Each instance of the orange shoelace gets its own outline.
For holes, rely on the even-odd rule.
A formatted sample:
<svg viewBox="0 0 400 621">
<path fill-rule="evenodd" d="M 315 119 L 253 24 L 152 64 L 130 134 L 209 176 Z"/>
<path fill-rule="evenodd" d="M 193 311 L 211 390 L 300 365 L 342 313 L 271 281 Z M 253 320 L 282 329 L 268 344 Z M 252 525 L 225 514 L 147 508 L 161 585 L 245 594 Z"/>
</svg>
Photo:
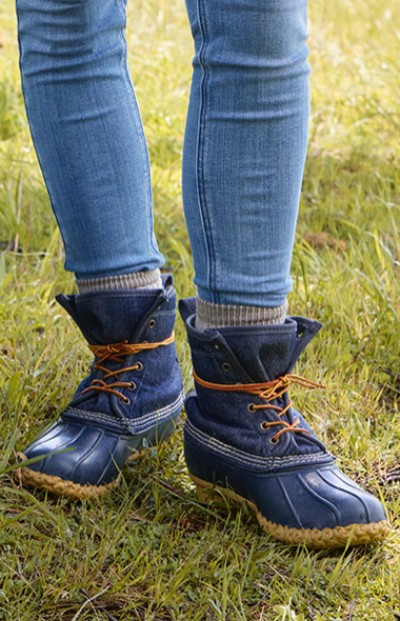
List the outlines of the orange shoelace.
<svg viewBox="0 0 400 621">
<path fill-rule="evenodd" d="M 83 395 L 92 391 L 97 392 L 103 392 L 115 395 L 127 404 L 130 400 L 117 389 L 124 388 L 134 388 L 134 382 L 117 381 L 107 382 L 110 378 L 116 378 L 121 374 L 130 371 L 142 370 L 142 364 L 138 362 L 131 366 L 122 367 L 116 370 L 111 370 L 105 366 L 103 366 L 106 361 L 113 361 L 122 363 L 125 356 L 137 354 L 141 352 L 155 349 L 160 347 L 169 345 L 174 342 L 175 336 L 173 332 L 172 335 L 163 341 L 151 343 L 147 342 L 134 344 L 130 344 L 126 341 L 120 343 L 105 345 L 89 345 L 89 348 L 98 360 L 94 365 L 94 369 L 104 372 L 104 379 L 94 379 L 89 387 L 85 388 L 81 394 Z"/>
<path fill-rule="evenodd" d="M 193 375 L 196 383 L 205 388 L 225 392 L 242 392 L 256 396 L 268 403 L 260 404 L 249 404 L 248 409 L 252 412 L 265 409 L 276 411 L 280 418 L 285 415 L 292 406 L 292 400 L 288 401 L 287 405 L 283 407 L 269 403 L 283 396 L 288 391 L 291 384 L 296 384 L 312 390 L 318 388 L 325 388 L 323 385 L 294 374 L 288 374 L 279 377 L 272 381 L 268 382 L 249 384 L 219 384 L 206 381 L 202 379 L 193 371 Z M 264 421 L 261 428 L 266 429 L 276 426 L 282 426 L 284 427 L 271 438 L 271 442 L 278 442 L 279 438 L 287 432 L 311 434 L 307 429 L 299 427 L 300 421 L 297 417 L 292 424 L 282 419 L 277 421 L 270 422 Z"/>
</svg>

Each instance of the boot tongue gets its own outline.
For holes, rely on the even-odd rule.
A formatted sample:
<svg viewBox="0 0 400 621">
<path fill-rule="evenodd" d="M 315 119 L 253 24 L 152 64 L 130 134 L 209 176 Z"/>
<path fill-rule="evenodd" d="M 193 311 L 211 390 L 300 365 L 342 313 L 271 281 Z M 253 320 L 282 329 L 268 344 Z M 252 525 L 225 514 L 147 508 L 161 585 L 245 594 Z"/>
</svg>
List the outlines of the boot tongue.
<svg viewBox="0 0 400 621">
<path fill-rule="evenodd" d="M 140 291 L 136 290 L 134 296 L 130 291 L 107 292 L 66 296 L 62 295 L 57 296 L 57 300 L 72 317 L 77 324 L 86 340 L 93 345 L 103 345 L 125 341 L 132 342 L 137 342 L 137 336 L 147 318 L 164 300 L 163 290 L 152 291 L 144 290 Z"/>
<path fill-rule="evenodd" d="M 299 354 L 296 357 L 297 341 L 297 323 L 288 318 L 284 324 L 251 328 L 247 326 L 245 332 L 239 328 L 224 328 L 219 331 L 239 362 L 254 383 L 270 381 L 289 372 L 293 366 Z"/>
</svg>

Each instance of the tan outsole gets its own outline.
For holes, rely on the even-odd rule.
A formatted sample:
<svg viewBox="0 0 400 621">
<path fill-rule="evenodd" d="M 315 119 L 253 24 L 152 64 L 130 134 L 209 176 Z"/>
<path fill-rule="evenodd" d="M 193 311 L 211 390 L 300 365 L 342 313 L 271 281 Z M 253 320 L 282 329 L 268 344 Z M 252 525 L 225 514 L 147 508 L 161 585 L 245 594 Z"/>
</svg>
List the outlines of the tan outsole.
<svg viewBox="0 0 400 621">
<path fill-rule="evenodd" d="M 242 497 L 231 490 L 213 485 L 190 474 L 191 479 L 195 482 L 198 497 L 201 502 L 208 502 L 215 499 L 221 501 L 221 496 L 237 503 L 245 503 L 254 511 L 263 530 L 279 540 L 291 545 L 305 544 L 309 547 L 321 549 L 344 547 L 364 544 L 385 539 L 391 530 L 391 526 L 387 520 L 369 524 L 354 524 L 342 527 L 319 529 L 297 529 L 277 524 L 266 519 L 258 510 L 255 504 L 249 500 Z"/>
<path fill-rule="evenodd" d="M 100 486 L 82 485 L 63 479 L 59 477 L 45 474 L 30 469 L 29 466 L 24 466 L 14 471 L 14 477 L 17 482 L 28 486 L 48 491 L 58 496 L 66 497 L 72 500 L 93 499 L 101 497 L 109 493 L 119 485 L 119 478 L 112 482 Z M 146 449 L 139 451 L 135 451 L 128 457 L 128 462 L 136 461 L 146 453 Z M 27 461 L 27 457 L 19 451 L 18 456 L 21 462 Z"/>
<path fill-rule="evenodd" d="M 58 496 L 62 496 L 74 500 L 93 499 L 101 497 L 110 492 L 118 486 L 119 479 L 104 485 L 98 486 L 82 485 L 63 479 L 59 477 L 45 474 L 35 471 L 26 466 L 23 466 L 14 471 L 14 477 L 18 482 L 28 486 L 48 491 Z M 18 453 L 18 457 L 22 462 L 27 460 L 26 456 L 22 453 Z M 134 453 L 134 459 L 140 456 Z"/>
</svg>

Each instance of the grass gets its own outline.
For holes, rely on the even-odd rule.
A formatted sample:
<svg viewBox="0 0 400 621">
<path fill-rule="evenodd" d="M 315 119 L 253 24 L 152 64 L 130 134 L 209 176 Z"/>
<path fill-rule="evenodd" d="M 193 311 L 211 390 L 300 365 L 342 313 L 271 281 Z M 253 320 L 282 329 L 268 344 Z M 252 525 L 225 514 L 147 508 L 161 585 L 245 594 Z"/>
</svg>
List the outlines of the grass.
<svg viewBox="0 0 400 621">
<path fill-rule="evenodd" d="M 66 405 L 90 358 L 74 325 L 54 303 L 55 292 L 73 292 L 73 277 L 63 271 L 63 252 L 30 140 L 20 92 L 13 0 L 3 0 L 0 9 L 0 326 L 0 394 L 2 487 L 0 497 L 0 621 L 75 620 L 306 621 L 395 621 L 400 618 L 399 462 L 400 446 L 400 262 L 399 31 L 400 6 L 396 0 L 376 0 L 327 3 L 321 0 L 311 3 L 313 111 L 308 160 L 293 265 L 294 289 L 290 299 L 291 312 L 318 318 L 326 327 L 306 351 L 297 370 L 327 385 L 327 391 L 295 394 L 311 423 L 336 454 L 347 472 L 384 501 L 396 528 L 384 544 L 342 551 L 318 552 L 284 546 L 263 535 L 248 510 L 200 506 L 185 472 L 180 435 L 126 470 L 121 488 L 101 502 L 72 503 L 17 487 L 7 470 L 16 452 Z M 192 49 L 182 2 L 131 0 L 130 60 L 143 115 L 152 159 L 157 235 L 182 297 L 193 293 L 190 252 L 182 214 L 180 192 L 180 163 Z M 189 355 L 180 321 L 177 327 L 178 348 L 187 387 L 191 384 Z"/>
</svg>

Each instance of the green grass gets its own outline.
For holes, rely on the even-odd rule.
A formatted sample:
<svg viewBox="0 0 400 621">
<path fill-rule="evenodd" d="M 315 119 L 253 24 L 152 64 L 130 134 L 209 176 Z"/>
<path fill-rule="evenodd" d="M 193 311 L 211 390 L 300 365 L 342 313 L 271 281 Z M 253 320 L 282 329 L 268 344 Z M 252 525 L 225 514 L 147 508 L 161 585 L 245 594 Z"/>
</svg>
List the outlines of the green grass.
<svg viewBox="0 0 400 621">
<path fill-rule="evenodd" d="M 121 488 L 101 502 L 71 503 L 17 487 L 7 470 L 17 451 L 66 405 L 90 358 L 73 323 L 54 302 L 54 293 L 74 291 L 73 277 L 63 271 L 63 252 L 29 136 L 20 91 L 13 0 L 3 0 L 0 9 L 0 369 L 1 462 L 0 527 L 0 621 L 60 620 L 319 621 L 395 621 L 400 618 L 399 480 L 387 478 L 399 465 L 400 443 L 400 153 L 399 132 L 400 6 L 397 0 L 311 2 L 311 48 L 313 107 L 310 144 L 293 266 L 294 290 L 290 298 L 291 312 L 317 318 L 326 327 L 304 354 L 297 371 L 328 386 L 326 391 L 296 392 L 296 398 L 321 437 L 340 458 L 340 464 L 365 487 L 383 498 L 396 528 L 385 543 L 352 550 L 323 552 L 287 547 L 263 535 L 248 510 L 200 506 L 185 472 L 180 432 L 172 441 L 125 470 Z M 179 296 L 193 294 L 192 269 L 180 198 L 180 160 L 190 75 L 191 44 L 182 1 L 130 0 L 131 28 L 128 34 L 131 64 L 152 157 L 157 234 L 168 265 L 173 269 Z M 189 356 L 180 320 L 177 327 L 178 348 L 187 387 L 191 385 Z"/>
</svg>

